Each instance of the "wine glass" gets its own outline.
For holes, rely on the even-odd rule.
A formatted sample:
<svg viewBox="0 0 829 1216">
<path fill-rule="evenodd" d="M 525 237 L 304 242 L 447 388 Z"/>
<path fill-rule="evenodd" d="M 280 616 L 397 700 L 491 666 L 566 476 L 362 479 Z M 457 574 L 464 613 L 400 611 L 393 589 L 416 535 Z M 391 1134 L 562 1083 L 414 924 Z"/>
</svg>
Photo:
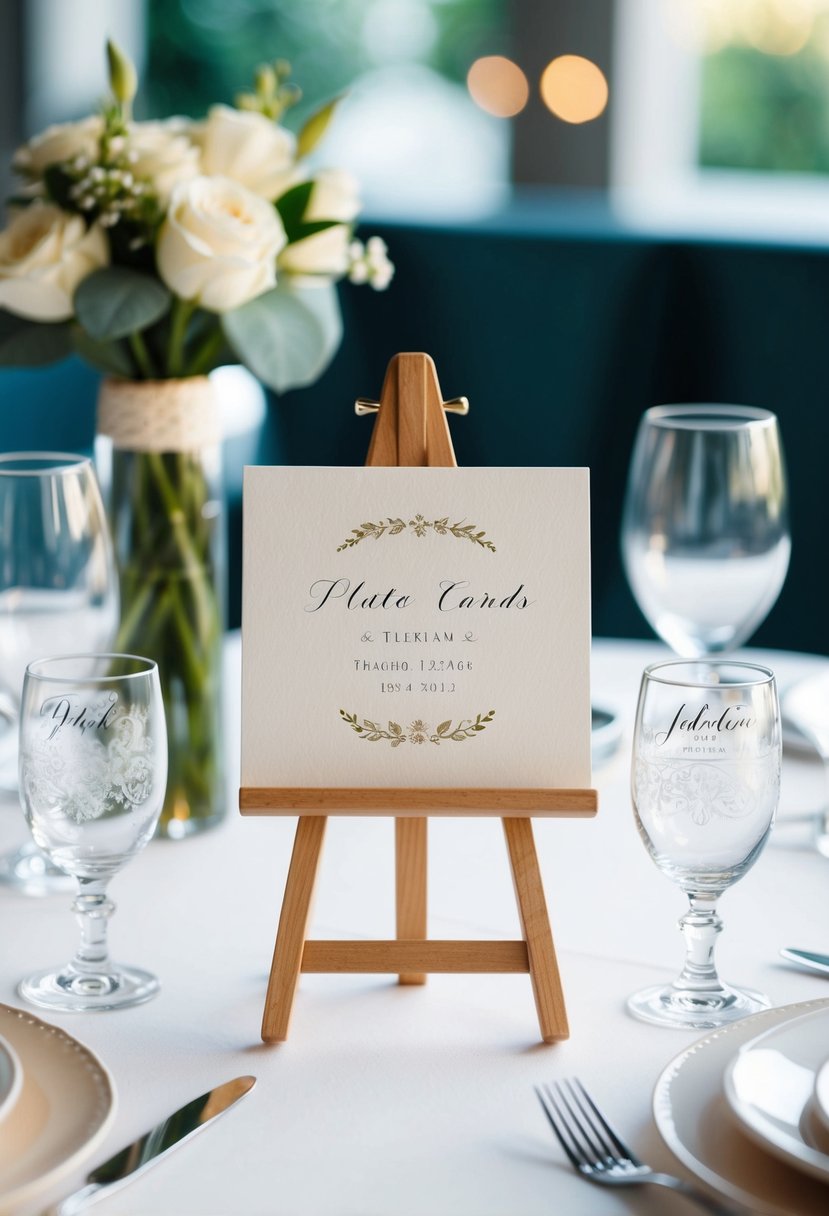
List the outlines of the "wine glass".
<svg viewBox="0 0 829 1216">
<path fill-rule="evenodd" d="M 0 787 L 17 796 L 17 722 L 24 671 L 30 660 L 57 650 L 98 651 L 112 644 L 118 624 L 119 601 L 117 572 L 101 495 L 90 459 L 67 453 L 10 453 L 0 456 L 0 715 L 6 726 L 0 737 Z M 0 879 L 30 894 L 42 894 L 66 885 L 66 877 L 52 868 L 31 842 L 15 853 L 0 858 Z"/>
<path fill-rule="evenodd" d="M 147 971 L 110 962 L 106 938 L 107 920 L 115 909 L 106 892 L 108 880 L 148 843 L 163 805 L 167 774 L 166 724 L 157 667 L 153 661 L 133 655 L 71 655 L 35 660 L 26 669 L 20 720 L 20 798 L 35 842 L 62 871 L 77 878 L 80 890 L 72 906 L 81 927 L 81 942 L 73 959 L 64 967 L 41 970 L 20 982 L 19 995 L 37 1006 L 60 1011 L 96 1011 L 135 1005 L 151 998 L 158 990 L 158 980 Z"/>
<path fill-rule="evenodd" d="M 648 409 L 639 427 L 629 476 L 622 528 L 622 552 L 627 577 L 640 608 L 656 632 L 679 656 L 694 657 L 732 651 L 749 638 L 776 601 L 787 573 L 790 550 L 785 466 L 777 420 L 770 411 L 742 406 L 680 405 Z"/>
<path fill-rule="evenodd" d="M 640 689 L 633 747 L 632 800 L 638 830 L 654 863 L 686 893 L 691 907 L 679 923 L 685 938 L 686 958 L 682 972 L 671 985 L 650 987 L 629 998 L 628 1010 L 643 1021 L 685 1028 L 712 1028 L 770 1006 L 767 997 L 754 991 L 727 986 L 720 981 L 713 960 L 715 940 L 723 925 L 716 911 L 718 897 L 754 864 L 769 835 L 778 804 L 781 757 L 779 705 L 773 673 L 765 667 L 723 660 L 661 662 L 645 669 Z"/>
</svg>

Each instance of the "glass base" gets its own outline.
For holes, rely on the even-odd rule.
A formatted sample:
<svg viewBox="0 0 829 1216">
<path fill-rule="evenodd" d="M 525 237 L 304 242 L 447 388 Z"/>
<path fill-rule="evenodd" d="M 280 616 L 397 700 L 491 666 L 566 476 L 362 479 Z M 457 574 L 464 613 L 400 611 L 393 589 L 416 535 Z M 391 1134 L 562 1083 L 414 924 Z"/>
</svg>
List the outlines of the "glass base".
<svg viewBox="0 0 829 1216">
<path fill-rule="evenodd" d="M 18 994 L 31 1004 L 45 1009 L 64 1012 L 95 1012 L 129 1007 L 143 1003 L 154 997 L 159 992 L 159 982 L 153 974 L 141 969 L 114 964 L 111 971 L 100 973 L 80 972 L 70 964 L 58 971 L 52 968 L 37 972 L 24 979 L 18 986 Z"/>
<path fill-rule="evenodd" d="M 21 846 L 17 851 L 0 856 L 0 883 L 13 888 L 22 894 L 39 897 L 75 891 L 76 883 L 72 877 L 54 865 L 49 859 L 32 841 Z"/>
<path fill-rule="evenodd" d="M 627 1002 L 627 1009 L 637 1019 L 657 1025 L 686 1029 L 706 1029 L 718 1027 L 771 1007 L 771 1001 L 763 994 L 751 989 L 742 989 L 724 985 L 709 992 L 684 990 L 671 985 L 665 986 L 657 985 L 643 990 L 631 996 Z"/>
</svg>

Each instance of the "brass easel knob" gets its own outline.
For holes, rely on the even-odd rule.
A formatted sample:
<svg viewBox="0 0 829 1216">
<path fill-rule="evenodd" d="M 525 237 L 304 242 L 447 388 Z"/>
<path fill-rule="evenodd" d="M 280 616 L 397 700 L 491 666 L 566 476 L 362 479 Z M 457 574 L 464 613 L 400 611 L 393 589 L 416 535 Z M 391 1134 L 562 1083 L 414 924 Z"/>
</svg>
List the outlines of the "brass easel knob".
<svg viewBox="0 0 829 1216">
<path fill-rule="evenodd" d="M 467 415 L 469 411 L 469 403 L 466 397 L 462 396 L 443 401 L 443 408 L 447 412 L 463 415 Z M 357 416 L 363 416 L 377 412 L 380 407 L 380 403 L 374 400 L 359 397 L 355 402 L 355 412 Z"/>
</svg>

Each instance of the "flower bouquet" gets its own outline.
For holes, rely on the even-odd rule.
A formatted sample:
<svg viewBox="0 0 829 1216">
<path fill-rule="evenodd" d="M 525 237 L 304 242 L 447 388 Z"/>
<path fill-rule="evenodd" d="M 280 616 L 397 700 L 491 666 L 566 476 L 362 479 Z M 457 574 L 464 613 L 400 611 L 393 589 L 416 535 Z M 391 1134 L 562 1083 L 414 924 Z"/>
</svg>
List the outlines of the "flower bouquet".
<svg viewBox="0 0 829 1216">
<path fill-rule="evenodd" d="M 357 241 L 353 231 L 360 204 L 355 180 L 339 169 L 311 169 L 307 160 L 329 126 L 336 100 L 316 111 L 295 136 L 281 120 L 300 96 L 283 61 L 259 68 L 253 91 L 239 96 L 234 106 L 213 105 L 203 120 L 133 121 L 136 69 L 111 42 L 107 48 L 112 95 L 97 115 L 46 129 L 18 151 L 13 164 L 23 183 L 11 203 L 11 220 L 0 236 L 0 366 L 49 364 L 74 352 L 106 374 L 99 401 L 99 431 L 109 439 L 111 520 L 121 576 L 122 618 L 117 647 L 154 657 L 159 663 L 168 715 L 170 775 L 161 831 L 178 837 L 218 819 L 225 810 L 220 748 L 219 677 L 221 632 L 219 418 L 208 374 L 221 364 L 240 363 L 277 393 L 312 383 L 324 371 L 343 336 L 335 282 L 344 278 L 384 290 L 394 273 L 383 240 Z"/>
</svg>

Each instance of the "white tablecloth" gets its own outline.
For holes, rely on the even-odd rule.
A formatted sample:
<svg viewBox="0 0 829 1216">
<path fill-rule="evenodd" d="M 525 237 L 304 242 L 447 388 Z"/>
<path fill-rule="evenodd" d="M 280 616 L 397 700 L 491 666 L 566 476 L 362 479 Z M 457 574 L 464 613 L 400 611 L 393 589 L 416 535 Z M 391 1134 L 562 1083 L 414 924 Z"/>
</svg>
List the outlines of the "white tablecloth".
<svg viewBox="0 0 829 1216">
<path fill-rule="evenodd" d="M 628 795 L 630 731 L 641 668 L 665 652 L 658 645 L 598 641 L 594 651 L 593 696 L 625 716 L 622 748 L 595 776 L 601 808 L 595 821 L 537 820 L 535 830 L 571 1022 L 571 1040 L 554 1046 L 540 1045 L 528 976 L 433 976 L 423 988 L 399 988 L 389 976 L 302 976 L 288 1043 L 264 1047 L 259 1038 L 264 991 L 295 825 L 294 819 L 241 819 L 234 802 L 222 827 L 183 842 L 156 841 L 111 884 L 118 911 L 111 924 L 113 956 L 151 968 L 163 981 L 158 999 L 126 1012 L 50 1017 L 92 1048 L 111 1070 L 119 1095 L 118 1116 L 93 1166 L 192 1096 L 239 1073 L 256 1073 L 259 1084 L 237 1109 L 121 1192 L 96 1206 L 101 1215 L 206 1216 L 466 1216 L 594 1216 L 614 1212 L 683 1213 L 686 1204 L 663 1191 L 606 1192 L 580 1181 L 563 1161 L 531 1089 L 540 1080 L 577 1074 L 590 1086 L 643 1158 L 658 1167 L 681 1172 L 656 1132 L 651 1113 L 651 1087 L 665 1064 L 699 1034 L 646 1026 L 625 1014 L 625 997 L 643 984 L 671 978 L 681 964 L 682 942 L 675 925 L 685 898 L 650 862 L 635 830 Z M 777 1004 L 829 995 L 829 981 L 789 967 L 776 954 L 784 944 L 829 951 L 829 862 L 807 848 L 785 818 L 817 807 L 824 795 L 821 766 L 809 758 L 785 755 L 780 817 L 772 842 L 747 877 L 723 897 L 718 960 L 724 978 L 766 990 Z M 497 819 L 447 820 L 430 822 L 430 934 L 435 937 L 519 937 L 501 824 Z M 316 937 L 393 937 L 393 821 L 334 818 L 329 827 L 311 928 Z M 4 945 L 0 974 L 0 1000 L 20 1005 L 13 987 L 25 971 L 69 958 L 75 946 L 75 922 L 62 897 L 34 901 L 0 890 Z M 238 769 L 238 639 L 228 648 L 228 743 L 233 787 Z M 776 669 L 781 687 L 829 660 L 757 652 Z M 22 816 L 11 808 L 0 816 L 0 848 L 23 840 Z"/>
</svg>

